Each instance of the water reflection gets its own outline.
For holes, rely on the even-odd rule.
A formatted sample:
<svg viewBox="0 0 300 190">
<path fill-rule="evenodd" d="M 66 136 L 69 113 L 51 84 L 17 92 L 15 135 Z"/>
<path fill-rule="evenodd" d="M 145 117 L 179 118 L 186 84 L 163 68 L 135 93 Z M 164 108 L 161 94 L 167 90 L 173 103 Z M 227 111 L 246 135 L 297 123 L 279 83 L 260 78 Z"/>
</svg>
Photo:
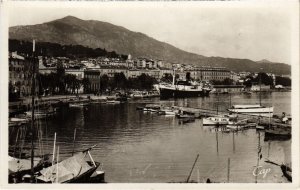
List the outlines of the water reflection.
<svg viewBox="0 0 300 190">
<path fill-rule="evenodd" d="M 107 181 L 112 182 L 176 182 L 185 181 L 194 162 L 196 155 L 200 155 L 190 180 L 205 182 L 208 177 L 214 181 L 227 182 L 227 161 L 230 157 L 230 182 L 248 182 L 252 183 L 256 180 L 252 173 L 256 165 L 258 140 L 257 131 L 253 129 L 229 133 L 220 128 L 202 126 L 202 121 L 198 119 L 190 122 L 183 122 L 172 116 L 168 117 L 136 110 L 137 106 L 146 104 L 145 102 L 137 101 L 118 105 L 92 104 L 85 109 L 79 108 L 70 108 L 61 112 L 54 119 L 47 121 L 47 134 L 43 140 L 45 152 L 52 152 L 54 132 L 57 132 L 57 143 L 60 147 L 61 152 L 71 152 L 73 148 L 73 137 L 75 127 L 77 131 L 75 146 L 75 150 L 81 150 L 94 144 L 98 145 L 92 153 L 95 160 L 103 162 Z M 291 141 L 261 141 L 263 159 L 259 162 L 264 166 L 271 168 L 271 173 L 264 178 L 260 175 L 257 182 L 288 182 L 282 176 L 280 168 L 263 162 L 265 158 L 281 163 L 291 163 Z M 153 99 L 149 101 L 163 104 L 167 106 L 180 106 L 199 107 L 209 109 L 218 109 L 224 112 L 230 105 L 230 98 L 228 94 L 213 96 L 202 98 L 195 98 L 176 100 L 165 100 Z M 279 114 L 284 111 L 290 114 L 290 93 L 262 94 L 262 103 L 267 106 L 272 104 L 275 108 L 275 114 Z M 247 95 L 243 94 L 236 94 L 231 96 L 231 104 L 249 103 L 259 103 L 259 94 Z M 69 155 L 61 155 L 62 159 Z M 41 125 L 46 126 L 46 121 Z"/>
</svg>

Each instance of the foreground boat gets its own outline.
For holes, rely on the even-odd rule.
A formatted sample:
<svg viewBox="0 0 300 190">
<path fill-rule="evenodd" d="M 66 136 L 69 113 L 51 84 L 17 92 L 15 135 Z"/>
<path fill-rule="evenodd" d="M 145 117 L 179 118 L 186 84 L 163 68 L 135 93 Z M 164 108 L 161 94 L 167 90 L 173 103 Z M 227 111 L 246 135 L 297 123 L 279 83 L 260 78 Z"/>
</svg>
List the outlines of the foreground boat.
<svg viewBox="0 0 300 190">
<path fill-rule="evenodd" d="M 31 170 L 31 160 L 29 159 L 22 159 L 9 156 L 8 159 L 9 159 L 8 164 L 8 168 L 9 176 L 8 174 L 9 179 L 9 183 L 18 183 L 22 182 L 23 179 L 22 179 L 24 175 L 29 174 L 30 174 Z M 45 163 L 45 160 L 41 158 L 37 157 L 35 157 L 33 161 L 33 169 L 35 172 L 39 170 L 41 170 Z"/>
<path fill-rule="evenodd" d="M 99 162 L 94 162 L 93 158 L 91 156 L 90 152 L 91 148 L 84 151 L 78 153 L 69 158 L 66 159 L 60 162 L 49 167 L 43 169 L 39 171 L 36 178 L 36 182 L 39 183 L 83 183 L 89 180 L 90 176 L 96 171 L 100 164 Z M 90 157 L 90 161 L 85 161 L 85 159 L 87 155 Z"/>
</svg>

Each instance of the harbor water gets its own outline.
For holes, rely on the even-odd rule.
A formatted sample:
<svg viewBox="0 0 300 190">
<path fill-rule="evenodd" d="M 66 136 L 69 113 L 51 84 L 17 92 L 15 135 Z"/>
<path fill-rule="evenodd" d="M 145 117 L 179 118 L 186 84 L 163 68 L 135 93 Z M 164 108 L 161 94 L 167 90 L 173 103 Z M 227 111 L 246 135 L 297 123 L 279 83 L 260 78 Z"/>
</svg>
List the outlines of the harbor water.
<svg viewBox="0 0 300 190">
<path fill-rule="evenodd" d="M 133 100 L 120 104 L 91 104 L 84 108 L 68 108 L 58 113 L 54 117 L 42 120 L 40 125 L 43 132 L 41 140 L 42 149 L 37 148 L 36 153 L 52 153 L 54 134 L 56 132 L 59 149 L 61 154 L 60 159 L 66 158 L 72 150 L 79 151 L 96 144 L 98 145 L 91 151 L 94 160 L 102 163 L 101 167 L 105 172 L 105 180 L 110 183 L 150 183 L 185 182 L 190 172 L 197 155 L 200 154 L 190 179 L 195 182 L 205 183 L 208 177 L 212 182 L 254 183 L 256 179 L 258 183 L 267 183 L 288 182 L 282 175 L 280 167 L 264 162 L 267 159 L 280 164 L 282 163 L 291 164 L 291 140 L 279 141 L 264 141 L 264 131 L 258 132 L 254 129 L 235 132 L 225 133 L 212 127 L 202 126 L 202 119 L 197 119 L 193 122 L 184 123 L 173 116 L 167 116 L 135 110 L 137 106 L 142 106 L 149 103 L 155 103 L 170 106 L 183 106 L 196 108 L 217 109 L 224 112 L 232 104 L 252 104 L 259 103 L 259 93 L 250 94 L 224 94 L 218 95 L 212 94 L 208 97 L 181 99 L 160 100 L 159 98 Z M 264 106 L 274 105 L 274 114 L 280 115 L 283 111 L 291 115 L 291 92 L 286 92 L 261 93 L 261 101 Z M 258 145 L 260 143 L 262 156 L 257 166 L 258 156 Z M 261 172 L 256 178 L 254 175 L 256 169 Z M 75 147 L 73 144 L 75 127 L 76 132 Z M 230 164 L 227 163 L 230 158 Z"/>
</svg>

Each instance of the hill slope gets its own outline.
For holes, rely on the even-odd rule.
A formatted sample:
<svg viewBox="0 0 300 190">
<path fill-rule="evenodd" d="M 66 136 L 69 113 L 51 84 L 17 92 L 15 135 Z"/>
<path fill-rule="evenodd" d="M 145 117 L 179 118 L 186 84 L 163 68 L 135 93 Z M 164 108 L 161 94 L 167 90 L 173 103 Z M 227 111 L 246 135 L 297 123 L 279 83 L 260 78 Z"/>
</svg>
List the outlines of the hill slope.
<svg viewBox="0 0 300 190">
<path fill-rule="evenodd" d="M 234 71 L 256 71 L 260 68 L 263 68 L 266 73 L 271 71 L 277 74 L 290 74 L 291 70 L 289 65 L 278 63 L 270 65 L 270 63 L 259 63 L 245 59 L 238 59 L 215 57 L 207 57 L 184 51 L 177 48 L 171 45 L 154 39 L 142 33 L 130 31 L 123 27 L 104 22 L 91 20 L 82 20 L 68 15 L 67 17 L 42 24 L 23 26 L 17 26 L 9 28 L 9 38 L 14 39 L 31 41 L 33 39 L 42 42 L 47 42 L 58 43 L 64 45 L 81 45 L 93 48 L 101 48 L 110 51 L 114 51 L 119 54 L 130 54 L 135 57 L 147 57 L 157 59 L 161 59 L 173 62 L 193 64 L 199 66 L 203 65 L 210 66 L 223 66 Z"/>
</svg>

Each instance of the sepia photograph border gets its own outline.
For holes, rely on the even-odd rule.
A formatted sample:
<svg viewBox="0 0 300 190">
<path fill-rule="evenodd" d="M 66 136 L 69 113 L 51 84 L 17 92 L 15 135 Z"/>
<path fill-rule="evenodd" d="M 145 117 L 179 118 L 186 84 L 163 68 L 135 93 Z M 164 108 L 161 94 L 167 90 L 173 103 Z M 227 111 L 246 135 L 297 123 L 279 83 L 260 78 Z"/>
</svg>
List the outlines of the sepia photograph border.
<svg viewBox="0 0 300 190">
<path fill-rule="evenodd" d="M 149 1 L 145 2 L 137 1 L 55 1 L 48 2 L 44 1 L 8 1 L 2 0 L 0 4 L 0 58 L 1 62 L 0 66 L 1 72 L 1 78 L 0 82 L 1 86 L 1 96 L 0 101 L 1 109 L 0 120 L 1 124 L 0 131 L 1 136 L 0 153 L 1 161 L 0 166 L 1 170 L 0 175 L 0 188 L 3 189 L 88 189 L 160 189 L 237 189 L 243 188 L 250 189 L 299 189 L 299 117 L 299 30 L 299 1 L 292 0 L 286 1 L 273 0 L 259 1 L 172 1 Z M 8 39 L 9 17 L 9 11 L 15 4 L 22 4 L 33 7 L 44 6 L 74 7 L 81 6 L 88 9 L 88 7 L 101 5 L 101 3 L 111 3 L 116 6 L 127 3 L 133 6 L 143 3 L 162 3 L 166 4 L 177 3 L 180 7 L 180 4 L 189 3 L 202 4 L 220 7 L 230 5 L 234 5 L 244 7 L 257 5 L 259 3 L 267 8 L 277 3 L 290 3 L 289 9 L 285 10 L 291 12 L 291 34 L 286 34 L 291 36 L 291 47 L 292 85 L 291 112 L 293 116 L 292 125 L 292 159 L 293 181 L 292 183 L 261 183 L 257 184 L 247 183 L 233 183 L 227 184 L 223 183 L 217 184 L 187 184 L 143 183 L 118 183 L 96 184 L 66 184 L 62 185 L 58 184 L 43 185 L 33 184 L 8 184 L 7 180 L 8 172 L 8 159 L 7 155 L 8 145 Z"/>
</svg>

